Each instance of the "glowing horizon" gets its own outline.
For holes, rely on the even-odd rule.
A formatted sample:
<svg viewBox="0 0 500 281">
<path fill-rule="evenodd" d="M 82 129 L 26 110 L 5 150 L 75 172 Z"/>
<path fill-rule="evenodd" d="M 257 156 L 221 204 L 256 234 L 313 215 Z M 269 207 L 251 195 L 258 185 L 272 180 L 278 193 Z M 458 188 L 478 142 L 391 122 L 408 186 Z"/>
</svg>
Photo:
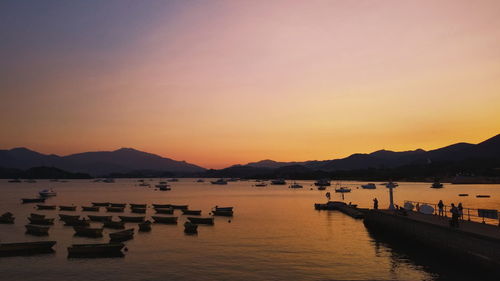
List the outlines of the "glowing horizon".
<svg viewBox="0 0 500 281">
<path fill-rule="evenodd" d="M 4 39 L 0 49 L 0 87 L 2 98 L 0 105 L 1 131 L 0 147 L 9 148 L 23 146 L 44 153 L 66 154 L 129 147 L 210 168 L 219 168 L 267 159 L 282 161 L 324 160 L 345 157 L 353 153 L 367 153 L 381 149 L 395 150 L 433 149 L 459 142 L 478 143 L 499 133 L 500 78 L 500 4 L 497 0 L 474 3 L 467 1 L 253 1 L 186 2 L 88 1 L 68 3 L 64 1 L 36 1 L 21 3 L 0 3 L 0 38 Z"/>
</svg>

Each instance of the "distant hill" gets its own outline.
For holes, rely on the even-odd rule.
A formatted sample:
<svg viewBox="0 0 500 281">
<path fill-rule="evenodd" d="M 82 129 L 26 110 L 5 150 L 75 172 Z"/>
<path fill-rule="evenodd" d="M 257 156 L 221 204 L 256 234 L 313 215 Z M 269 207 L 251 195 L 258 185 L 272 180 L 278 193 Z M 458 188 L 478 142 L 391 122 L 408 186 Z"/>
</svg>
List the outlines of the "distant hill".
<svg viewBox="0 0 500 281">
<path fill-rule="evenodd" d="M 73 173 L 62 170 L 57 168 L 49 167 L 33 167 L 26 170 L 17 169 L 13 168 L 0 168 L 0 178 L 15 179 L 15 178 L 24 179 L 88 179 L 92 177 L 88 174 L 82 173 Z"/>
<path fill-rule="evenodd" d="M 176 173 L 198 173 L 206 170 L 202 167 L 182 161 L 178 161 L 129 148 L 123 148 L 113 151 L 86 152 L 65 156 L 49 155 L 43 154 L 24 148 L 15 148 L 8 150 L 0 150 L 0 167 L 21 169 L 25 170 L 34 167 L 42 166 L 59 168 L 66 171 L 90 174 L 94 176 L 105 175 L 113 173 L 127 173 L 139 170 L 162 171 L 166 171 Z"/>
</svg>

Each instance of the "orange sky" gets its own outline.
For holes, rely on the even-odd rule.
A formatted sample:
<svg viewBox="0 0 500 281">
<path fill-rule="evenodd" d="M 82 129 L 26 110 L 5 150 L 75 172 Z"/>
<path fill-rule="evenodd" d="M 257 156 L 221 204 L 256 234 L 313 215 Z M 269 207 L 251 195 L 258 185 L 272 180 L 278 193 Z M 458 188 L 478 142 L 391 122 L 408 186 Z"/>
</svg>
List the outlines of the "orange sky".
<svg viewBox="0 0 500 281">
<path fill-rule="evenodd" d="M 146 1 L 90 1 L 84 4 L 38 3 L 29 7 L 14 3 L 0 4 L 0 38 L 7 38 L 0 47 L 0 88 L 1 92 L 0 115 L 0 149 L 24 146 L 45 153 L 67 154 L 95 150 L 112 150 L 122 147 L 130 147 L 213 168 L 266 159 L 285 161 L 321 160 L 343 157 L 356 152 L 369 152 L 383 148 L 392 150 L 431 149 L 462 141 L 476 143 L 500 133 L 500 2 L 496 1 L 454 1 L 165 1 L 153 4 Z"/>
</svg>

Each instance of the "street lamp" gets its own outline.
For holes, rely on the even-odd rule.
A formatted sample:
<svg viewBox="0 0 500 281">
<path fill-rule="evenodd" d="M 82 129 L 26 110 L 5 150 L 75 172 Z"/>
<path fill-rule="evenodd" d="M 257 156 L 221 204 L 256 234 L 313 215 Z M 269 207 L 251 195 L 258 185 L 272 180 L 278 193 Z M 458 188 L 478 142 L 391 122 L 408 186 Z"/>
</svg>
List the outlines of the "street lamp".
<svg viewBox="0 0 500 281">
<path fill-rule="evenodd" d="M 389 194 L 390 204 L 388 209 L 390 210 L 394 210 L 396 209 L 394 205 L 393 196 L 393 190 L 397 185 L 391 181 L 389 181 L 386 185 L 387 188 L 389 188 Z"/>
</svg>

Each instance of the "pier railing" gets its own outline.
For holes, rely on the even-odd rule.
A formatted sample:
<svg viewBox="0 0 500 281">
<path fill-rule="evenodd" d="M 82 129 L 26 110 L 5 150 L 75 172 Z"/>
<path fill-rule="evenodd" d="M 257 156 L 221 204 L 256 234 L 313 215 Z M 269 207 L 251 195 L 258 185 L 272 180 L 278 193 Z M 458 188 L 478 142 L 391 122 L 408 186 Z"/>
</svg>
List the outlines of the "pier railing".
<svg viewBox="0 0 500 281">
<path fill-rule="evenodd" d="M 492 210 L 472 208 L 463 208 L 462 213 L 460 219 L 485 223 L 496 225 L 500 226 L 500 210 Z M 434 215 L 439 215 L 438 203 L 434 203 L 414 201 L 405 200 L 404 203 L 411 203 L 414 207 L 414 211 L 416 208 L 416 206 L 420 206 L 427 205 L 434 207 Z M 443 216 L 448 218 L 448 213 L 451 218 L 451 206 L 447 205 L 443 205 Z"/>
</svg>

